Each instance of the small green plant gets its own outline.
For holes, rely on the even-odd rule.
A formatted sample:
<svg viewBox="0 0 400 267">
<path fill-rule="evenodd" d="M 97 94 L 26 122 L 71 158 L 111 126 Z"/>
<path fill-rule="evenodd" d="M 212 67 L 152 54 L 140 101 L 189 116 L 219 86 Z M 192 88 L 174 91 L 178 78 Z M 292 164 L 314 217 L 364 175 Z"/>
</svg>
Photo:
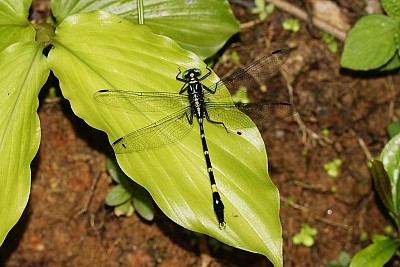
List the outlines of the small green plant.
<svg viewBox="0 0 400 267">
<path fill-rule="evenodd" d="M 352 267 L 363 267 L 368 266 L 375 267 L 382 266 L 390 260 L 395 254 L 399 247 L 400 241 L 397 237 L 400 231 L 400 183 L 399 179 L 400 167 L 400 134 L 398 134 L 389 141 L 385 146 L 380 156 L 380 158 L 372 161 L 372 173 L 375 189 L 377 192 L 388 213 L 395 224 L 395 230 L 391 227 L 385 226 L 383 231 L 386 235 L 373 235 L 371 239 L 373 243 L 357 253 L 353 258 L 350 265 Z"/>
<path fill-rule="evenodd" d="M 305 223 L 302 223 L 301 226 L 300 232 L 293 236 L 293 243 L 297 245 L 303 245 L 307 247 L 310 247 L 314 245 L 315 241 L 314 237 L 317 233 L 317 230 L 309 225 Z"/>
<path fill-rule="evenodd" d="M 125 216 L 130 217 L 135 210 L 144 220 L 152 221 L 154 217 L 154 208 L 151 196 L 149 194 L 144 188 L 136 183 L 122 172 L 122 171 L 115 160 L 107 159 L 106 164 L 107 170 L 111 177 L 113 181 L 117 183 L 111 190 L 107 195 L 105 199 L 105 203 L 109 206 L 114 207 L 114 213 L 118 216 L 124 215 Z"/>
<path fill-rule="evenodd" d="M 343 53 L 341 57 L 341 64 L 343 67 L 355 70 L 373 70 L 371 69 L 388 70 L 394 69 L 400 67 L 400 10 L 400 1 L 396 0 L 382 0 L 381 3 L 387 15 L 379 14 L 368 15 L 360 19 L 349 32 L 346 39 Z"/>
<path fill-rule="evenodd" d="M 274 6 L 275 5 L 271 4 L 266 5 L 264 0 L 255 0 L 255 8 L 252 9 L 252 14 L 258 14 L 259 18 L 261 21 L 265 20 L 268 16 L 270 14 L 274 11 Z"/>
<path fill-rule="evenodd" d="M 338 49 L 338 44 L 335 38 L 330 34 L 326 32 L 322 32 L 321 36 L 323 41 L 328 45 L 328 49 L 333 53 L 336 53 Z"/>
<path fill-rule="evenodd" d="M 283 22 L 283 28 L 286 30 L 294 32 L 298 32 L 300 29 L 300 24 L 298 19 L 294 18 L 289 18 Z"/>
<path fill-rule="evenodd" d="M 328 136 L 330 134 L 330 130 L 327 128 L 323 128 L 321 131 L 322 135 L 324 136 Z"/>
<path fill-rule="evenodd" d="M 337 259 L 329 261 L 325 266 L 326 267 L 345 267 L 349 266 L 351 259 L 351 258 L 350 254 L 344 251 L 342 251 L 339 255 Z"/>
<path fill-rule="evenodd" d="M 332 177 L 338 177 L 340 168 L 342 164 L 342 160 L 338 158 L 324 164 L 323 166 L 328 175 Z"/>
</svg>

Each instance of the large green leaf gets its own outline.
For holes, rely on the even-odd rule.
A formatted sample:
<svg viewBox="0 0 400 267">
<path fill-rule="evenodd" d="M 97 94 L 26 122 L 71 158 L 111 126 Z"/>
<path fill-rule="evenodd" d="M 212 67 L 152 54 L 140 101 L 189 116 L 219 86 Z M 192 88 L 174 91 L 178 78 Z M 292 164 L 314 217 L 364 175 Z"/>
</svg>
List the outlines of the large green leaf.
<svg viewBox="0 0 400 267">
<path fill-rule="evenodd" d="M 194 1 L 172 0 L 146 0 L 144 3 L 144 23 L 151 28 L 153 32 L 170 37 L 183 47 L 194 52 L 203 59 L 214 55 L 225 43 L 230 37 L 238 31 L 238 24 L 231 11 L 227 0 L 208 0 Z M 87 12 L 97 10 L 103 10 L 118 15 L 135 23 L 138 23 L 137 12 L 137 0 L 89 0 L 85 1 L 79 0 L 52 0 L 52 7 L 53 13 L 57 20 L 61 21 L 68 16 L 81 12 Z"/>
<path fill-rule="evenodd" d="M 353 258 L 351 262 L 350 267 L 380 267 L 389 261 L 396 251 L 397 247 L 399 243 L 398 240 L 394 240 L 389 238 L 387 238 L 374 243 L 365 248 L 357 253 Z"/>
<path fill-rule="evenodd" d="M 29 8 L 32 0 L 2 0 L 0 3 L 0 50 L 4 49 L 4 48 L 13 43 L 23 41 L 33 41 L 35 37 L 35 31 L 32 24 L 29 22 L 28 17 Z"/>
<path fill-rule="evenodd" d="M 205 127 L 210 153 L 219 190 L 225 205 L 226 229 L 220 230 L 213 209 L 210 184 L 202 149 L 198 125 L 195 121 L 192 131 L 180 141 L 168 146 L 136 153 L 118 154 L 117 159 L 124 172 L 150 192 L 154 200 L 167 216 L 186 228 L 209 235 L 233 246 L 266 255 L 277 266 L 282 266 L 282 232 L 279 217 L 279 197 L 277 189 L 268 177 L 265 147 L 262 139 L 256 128 L 245 129 L 240 136 L 234 133 L 228 133 L 220 126 L 206 122 Z M 169 38 L 153 34 L 146 26 L 133 24 L 103 11 L 70 16 L 60 24 L 52 41 L 54 48 L 49 52 L 48 60 L 50 67 L 59 79 L 63 94 L 70 102 L 75 113 L 93 127 L 106 131 L 111 142 L 122 136 L 171 114 L 174 110 L 142 113 L 107 107 L 95 101 L 93 96 L 96 91 L 103 89 L 114 89 L 151 92 L 155 91 L 178 92 L 183 84 L 175 79 L 179 66 L 182 70 L 195 67 L 205 70 L 206 66 L 195 54 L 181 48 Z M 203 82 L 208 86 L 219 80 L 217 75 L 213 74 Z"/>
<path fill-rule="evenodd" d="M 388 175 L 390 179 L 391 185 L 391 190 L 392 190 L 391 194 L 393 198 L 394 209 L 397 213 L 400 208 L 400 183 L 399 178 L 400 170 L 400 134 L 395 135 L 385 146 L 381 153 L 380 158 Z"/>
<path fill-rule="evenodd" d="M 38 101 L 37 97 L 41 87 L 45 82 L 49 73 L 46 60 L 42 53 L 43 48 L 40 44 L 33 42 L 26 42 L 24 43 L 19 43 L 9 46 L 0 53 L 0 154 L 2 157 L 0 164 L 0 244 L 3 242 L 7 234 L 16 223 L 20 217 L 27 203 L 30 189 L 30 164 L 38 149 L 40 138 L 40 128 L 38 116 L 36 112 L 38 105 Z"/>
<path fill-rule="evenodd" d="M 356 70 L 368 70 L 378 68 L 385 64 L 394 56 L 396 51 L 395 38 L 396 32 L 399 27 L 399 23 L 387 16 L 383 15 L 369 15 L 360 19 L 350 31 L 346 39 L 343 53 L 341 57 L 341 65 L 344 67 Z"/>
</svg>

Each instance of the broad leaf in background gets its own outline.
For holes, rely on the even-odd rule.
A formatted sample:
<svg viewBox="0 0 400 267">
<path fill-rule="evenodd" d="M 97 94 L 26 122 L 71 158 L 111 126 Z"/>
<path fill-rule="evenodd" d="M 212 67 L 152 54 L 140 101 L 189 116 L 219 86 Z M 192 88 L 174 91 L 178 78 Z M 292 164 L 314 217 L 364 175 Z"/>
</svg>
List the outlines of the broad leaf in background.
<svg viewBox="0 0 400 267">
<path fill-rule="evenodd" d="M 394 208 L 395 212 L 398 212 L 400 205 L 400 183 L 399 179 L 400 167 L 399 163 L 400 161 L 400 134 L 395 135 L 385 146 L 381 153 L 380 158 L 388 175 L 390 179 L 391 188 L 391 192 L 393 200 Z"/>
<path fill-rule="evenodd" d="M 238 23 L 234 17 L 227 0 L 207 0 L 195 1 L 173 0 L 146 0 L 144 3 L 144 23 L 155 33 L 167 36 L 171 38 L 181 46 L 195 53 L 203 59 L 207 58 L 215 54 L 226 42 L 230 37 L 238 31 Z M 134 23 L 138 23 L 137 13 L 137 0 L 88 0 L 84 1 L 80 0 L 51 0 L 53 14 L 59 23 L 68 16 L 78 13 L 99 10 L 107 11 L 129 20 Z"/>
<path fill-rule="evenodd" d="M 32 0 L 1 0 L 0 3 L 0 51 L 9 45 L 17 42 L 26 41 L 34 41 L 35 35 L 35 31 L 33 25 L 29 22 L 28 17 L 29 8 Z"/>
<path fill-rule="evenodd" d="M 218 186 L 225 205 L 226 230 L 219 229 L 217 219 L 213 211 L 210 183 L 202 150 L 198 124 L 194 121 L 193 130 L 179 142 L 157 149 L 134 153 L 118 154 L 117 159 L 124 172 L 149 191 L 157 204 L 166 215 L 182 226 L 194 231 L 204 233 L 232 246 L 266 255 L 277 266 L 282 266 L 282 232 L 279 216 L 279 197 L 277 189 L 268 177 L 265 147 L 257 128 L 244 129 L 241 136 L 234 134 L 229 134 L 220 126 L 206 122 L 204 126 L 206 131 L 210 153 Z M 54 46 L 49 53 L 48 60 L 50 67 L 59 80 L 63 94 L 71 103 L 73 111 L 90 125 L 107 133 L 111 142 L 135 130 L 143 127 L 172 113 L 177 110 L 143 113 L 108 107 L 95 101 L 93 97 L 94 93 L 102 89 L 113 89 L 152 92 L 157 91 L 178 92 L 183 84 L 175 79 L 179 67 L 183 70 L 195 67 L 205 71 L 206 65 L 194 54 L 181 48 L 169 38 L 153 34 L 147 26 L 133 24 L 116 16 L 103 12 L 93 12 L 71 16 L 63 21 L 56 30 L 55 36 L 51 41 Z M 219 80 L 215 73 L 203 81 L 207 86 Z"/>
<path fill-rule="evenodd" d="M 396 251 L 399 241 L 388 238 L 386 238 L 373 243 L 364 249 L 358 252 L 353 258 L 351 262 L 350 267 L 377 267 L 382 266 L 389 261 Z"/>
<path fill-rule="evenodd" d="M 395 35 L 399 27 L 399 23 L 387 16 L 383 15 L 369 15 L 360 19 L 349 32 L 346 39 L 343 53 L 341 57 L 341 65 L 346 68 L 357 70 L 368 70 L 380 67 L 387 63 L 392 59 L 396 52 Z"/>
<path fill-rule="evenodd" d="M 45 57 L 42 54 L 43 46 L 35 42 L 20 43 L 9 46 L 0 53 L 0 154 L 2 157 L 0 164 L 0 246 L 2 244 L 7 234 L 19 219 L 27 203 L 30 191 L 31 173 L 30 164 L 38 149 L 40 141 L 40 128 L 38 116 L 36 112 L 38 107 L 38 96 L 40 89 L 45 82 L 49 74 Z"/>
<path fill-rule="evenodd" d="M 381 161 L 377 160 L 373 160 L 371 161 L 372 165 L 372 174 L 376 191 L 377 191 L 380 198 L 385 206 L 389 211 L 391 216 L 396 220 L 395 215 L 396 217 L 397 211 L 395 208 L 395 206 L 392 194 L 391 181 L 386 172 Z"/>
</svg>

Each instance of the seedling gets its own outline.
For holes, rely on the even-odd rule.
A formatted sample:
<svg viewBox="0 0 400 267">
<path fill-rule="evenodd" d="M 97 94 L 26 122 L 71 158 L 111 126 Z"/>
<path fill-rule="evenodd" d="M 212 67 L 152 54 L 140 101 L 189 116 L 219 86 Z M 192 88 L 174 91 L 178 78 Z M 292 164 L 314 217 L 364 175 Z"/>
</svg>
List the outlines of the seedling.
<svg viewBox="0 0 400 267">
<path fill-rule="evenodd" d="M 330 34 L 326 32 L 322 32 L 321 38 L 322 36 L 322 38 L 328 46 L 328 48 L 332 53 L 336 53 L 338 49 L 338 44 L 335 38 Z"/>
<path fill-rule="evenodd" d="M 294 18 L 288 18 L 283 24 L 283 28 L 286 30 L 294 32 L 298 32 L 300 29 L 300 24 L 298 19 Z"/>
<path fill-rule="evenodd" d="M 344 251 L 342 251 L 339 255 L 337 259 L 336 260 L 332 260 L 328 262 L 325 266 L 326 267 L 345 267 L 349 266 L 351 259 L 351 258 L 350 254 Z"/>
<path fill-rule="evenodd" d="M 109 206 L 114 207 L 114 213 L 118 216 L 124 215 L 128 217 L 132 216 L 133 212 L 135 211 L 144 219 L 148 221 L 152 221 L 154 217 L 154 208 L 151 196 L 149 194 L 145 189 L 136 183 L 123 173 L 119 167 L 115 160 L 107 159 L 106 166 L 107 170 L 111 177 L 113 181 L 117 183 L 117 185 L 113 187 L 106 197 L 104 202 Z"/>
<path fill-rule="evenodd" d="M 333 161 L 326 163 L 323 166 L 325 170 L 326 170 L 328 175 L 332 177 L 337 177 L 339 174 L 339 168 L 340 168 L 342 164 L 342 160 L 340 159 L 334 159 Z"/>
<path fill-rule="evenodd" d="M 315 242 L 314 237 L 317 233 L 317 230 L 314 228 L 305 223 L 302 223 L 301 226 L 300 232 L 293 236 L 293 240 L 294 244 L 299 245 L 303 245 L 307 247 L 309 247 L 313 246 Z"/>
<path fill-rule="evenodd" d="M 261 21 L 265 20 L 268 16 L 268 15 L 272 13 L 274 9 L 274 5 L 272 4 L 270 4 L 266 5 L 264 0 L 255 0 L 255 5 L 256 7 L 251 10 L 252 14 L 258 14 L 259 18 Z"/>
</svg>

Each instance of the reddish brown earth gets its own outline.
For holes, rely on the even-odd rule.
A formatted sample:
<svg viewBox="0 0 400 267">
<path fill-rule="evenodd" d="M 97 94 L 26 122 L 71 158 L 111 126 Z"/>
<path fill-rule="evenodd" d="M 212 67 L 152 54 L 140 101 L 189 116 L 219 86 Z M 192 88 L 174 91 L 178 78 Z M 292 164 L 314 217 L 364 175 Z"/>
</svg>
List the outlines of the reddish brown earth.
<svg viewBox="0 0 400 267">
<path fill-rule="evenodd" d="M 378 74 L 372 72 L 360 73 L 341 70 L 339 64 L 340 55 L 329 52 L 326 45 L 321 39 L 310 35 L 305 23 L 297 34 L 282 30 L 281 21 L 291 16 L 277 9 L 266 21 L 242 29 L 240 34 L 229 43 L 224 53 L 228 55 L 235 50 L 241 55 L 241 64 L 246 65 L 273 48 L 285 46 L 297 47 L 282 70 L 293 88 L 294 102 L 304 125 L 298 124 L 294 118 L 289 118 L 276 124 L 273 128 L 262 132 L 268 152 L 270 176 L 279 189 L 281 196 L 281 217 L 283 228 L 285 266 L 323 266 L 344 251 L 352 255 L 367 245 L 368 241 L 360 242 L 360 234 L 364 232 L 369 234 L 382 233 L 390 222 L 372 187 L 370 172 L 366 164 L 367 156 L 360 143 L 365 143 L 365 148 L 373 157 L 378 156 L 388 138 L 386 126 L 400 115 L 398 97 L 400 80 L 398 72 Z M 38 154 L 32 164 L 32 191 L 28 206 L 20 221 L 10 233 L 0 250 L 0 265 L 11 266 L 270 266 L 268 260 L 262 256 L 226 247 L 206 237 L 191 233 L 178 226 L 157 209 L 155 221 L 148 223 L 136 215 L 130 218 L 117 218 L 104 203 L 104 198 L 111 188 L 110 179 L 105 171 L 105 159 L 111 156 L 105 134 L 91 128 L 73 114 L 66 99 L 47 97 L 46 88 L 55 83 L 49 82 L 42 94 L 39 112 L 42 129 L 42 141 Z M 306 223 L 318 230 L 314 245 L 310 248 L 293 244 L 292 237 L 299 232 L 301 223 Z M 351 7 L 351 1 L 339 1 L 341 9 L 351 24 L 365 14 L 364 6 Z M 339 157 L 343 161 L 338 178 L 328 176 L 322 165 Z M 251 14 L 242 5 L 232 4 L 235 14 L 242 23 L 256 20 L 257 16 Z M 38 1 L 33 10 L 39 14 L 47 1 Z M 217 65 L 216 70 L 222 77 L 227 70 L 228 66 Z M 253 100 L 262 97 L 262 92 L 251 92 Z M 331 132 L 325 138 L 321 131 L 326 128 Z M 400 266 L 396 258 L 389 266 Z M 301 0 L 291 2 L 302 8 Z M 259 205 L 269 205 L 261 200 Z M 272 84 L 273 88 L 283 84 Z"/>
</svg>

